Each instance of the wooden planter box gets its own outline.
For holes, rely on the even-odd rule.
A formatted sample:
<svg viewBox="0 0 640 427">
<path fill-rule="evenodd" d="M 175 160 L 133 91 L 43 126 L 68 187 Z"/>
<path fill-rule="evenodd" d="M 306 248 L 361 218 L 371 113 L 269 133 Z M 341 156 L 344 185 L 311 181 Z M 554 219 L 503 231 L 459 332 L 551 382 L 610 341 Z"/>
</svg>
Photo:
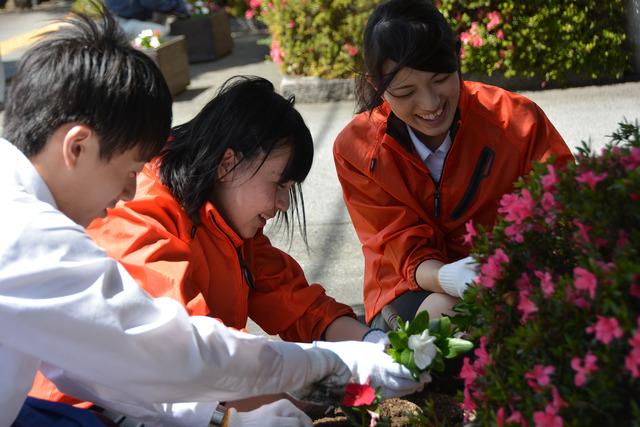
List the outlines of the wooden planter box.
<svg viewBox="0 0 640 427">
<path fill-rule="evenodd" d="M 233 40 L 231 37 L 229 18 L 224 10 L 219 10 L 209 15 L 204 15 L 194 16 L 187 19 L 179 20 L 172 22 L 170 28 L 170 34 L 175 35 L 181 35 L 185 36 L 187 41 L 188 57 L 190 62 L 197 62 L 208 61 L 219 58 L 228 54 L 233 50 Z"/>
<path fill-rule="evenodd" d="M 173 96 L 177 95 L 186 89 L 190 82 L 189 65 L 187 54 L 187 46 L 185 36 L 176 36 L 169 38 L 156 49 L 140 49 L 154 60 L 160 69 Z"/>
</svg>

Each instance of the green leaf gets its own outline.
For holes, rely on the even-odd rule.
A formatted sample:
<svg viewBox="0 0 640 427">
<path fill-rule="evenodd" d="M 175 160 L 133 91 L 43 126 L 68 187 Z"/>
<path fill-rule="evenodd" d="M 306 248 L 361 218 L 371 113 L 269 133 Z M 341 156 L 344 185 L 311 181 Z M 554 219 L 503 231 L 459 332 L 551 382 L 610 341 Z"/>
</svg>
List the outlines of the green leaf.
<svg viewBox="0 0 640 427">
<path fill-rule="evenodd" d="M 388 337 L 392 347 L 396 349 L 400 349 L 404 348 L 402 337 L 401 337 L 399 332 L 395 332 L 393 331 L 388 333 Z"/>
<path fill-rule="evenodd" d="M 409 326 L 407 329 L 407 333 L 410 335 L 420 334 L 429 327 L 430 322 L 429 321 L 429 315 L 427 311 L 423 311 L 418 313 L 416 317 L 411 321 Z"/>
</svg>

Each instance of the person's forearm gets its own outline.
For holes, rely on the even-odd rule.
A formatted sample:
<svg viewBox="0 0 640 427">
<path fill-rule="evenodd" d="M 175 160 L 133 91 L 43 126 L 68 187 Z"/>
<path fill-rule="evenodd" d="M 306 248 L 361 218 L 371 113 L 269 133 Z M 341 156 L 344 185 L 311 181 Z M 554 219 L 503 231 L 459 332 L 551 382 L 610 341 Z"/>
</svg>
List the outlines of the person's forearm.
<svg viewBox="0 0 640 427">
<path fill-rule="evenodd" d="M 344 316 L 336 319 L 329 325 L 325 331 L 325 339 L 328 341 L 340 341 L 355 340 L 360 341 L 364 335 L 369 329 L 367 326 L 356 320 L 350 317 Z"/>
<path fill-rule="evenodd" d="M 440 293 L 445 293 L 442 288 L 438 279 L 438 273 L 440 269 L 444 264 L 441 261 L 430 259 L 421 262 L 415 270 L 415 278 L 417 283 L 423 290 Z"/>
</svg>

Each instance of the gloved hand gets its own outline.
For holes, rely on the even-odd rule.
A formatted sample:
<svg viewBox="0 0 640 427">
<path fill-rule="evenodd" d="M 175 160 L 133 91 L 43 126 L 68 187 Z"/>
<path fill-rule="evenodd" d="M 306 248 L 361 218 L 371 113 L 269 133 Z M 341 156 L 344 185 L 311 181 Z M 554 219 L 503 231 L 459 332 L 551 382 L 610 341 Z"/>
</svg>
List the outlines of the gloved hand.
<svg viewBox="0 0 640 427">
<path fill-rule="evenodd" d="M 443 265 L 439 270 L 438 275 L 439 282 L 443 290 L 448 294 L 455 297 L 462 298 L 464 293 L 471 282 L 476 278 L 479 267 L 478 263 L 471 257 L 466 257 L 455 262 Z"/>
<path fill-rule="evenodd" d="M 389 345 L 390 343 L 387 333 L 381 329 L 377 328 L 373 328 L 366 332 L 362 337 L 362 341 L 377 344 L 381 344 L 385 346 Z"/>
<path fill-rule="evenodd" d="M 395 362 L 384 350 L 384 345 L 355 341 L 330 342 L 319 341 L 312 343 L 316 347 L 330 350 L 336 353 L 351 370 L 354 381 L 364 384 L 369 378 L 372 386 L 376 388 L 380 387 L 381 394 L 383 398 L 397 397 L 412 393 L 422 389 L 424 382 L 415 381 L 407 368 Z"/>
<path fill-rule="evenodd" d="M 275 402 L 264 405 L 254 410 L 247 412 L 237 412 L 234 408 L 230 408 L 227 413 L 228 427 L 310 427 L 313 425 L 312 420 L 292 403 L 288 400 L 282 399 Z"/>
<path fill-rule="evenodd" d="M 306 386 L 301 389 L 290 392 L 290 395 L 299 400 L 312 403 L 318 405 L 331 405 L 342 400 L 344 393 L 345 385 L 351 380 L 351 372 L 348 366 L 334 352 L 324 349 L 302 345 L 305 349 L 305 353 L 308 359 L 305 382 Z"/>
</svg>

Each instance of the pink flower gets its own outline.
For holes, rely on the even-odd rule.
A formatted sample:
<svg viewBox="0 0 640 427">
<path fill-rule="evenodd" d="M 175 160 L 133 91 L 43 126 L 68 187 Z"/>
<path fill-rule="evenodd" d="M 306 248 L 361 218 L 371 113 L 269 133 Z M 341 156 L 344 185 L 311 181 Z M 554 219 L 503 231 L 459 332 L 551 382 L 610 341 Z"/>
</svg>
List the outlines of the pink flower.
<svg viewBox="0 0 640 427">
<path fill-rule="evenodd" d="M 358 47 L 345 43 L 343 46 L 344 50 L 345 49 L 349 55 L 353 57 L 357 55 L 359 51 Z"/>
<path fill-rule="evenodd" d="M 505 235 L 511 239 L 513 241 L 519 243 L 523 243 L 524 241 L 524 237 L 522 233 L 523 231 L 523 227 L 519 224 L 511 224 L 505 228 Z"/>
<path fill-rule="evenodd" d="M 262 2 L 262 0 L 249 0 L 249 7 L 252 9 L 256 9 L 260 7 Z"/>
<path fill-rule="evenodd" d="M 541 200 L 541 204 L 544 210 L 548 212 L 552 210 L 555 206 L 555 199 L 552 193 L 547 191 L 543 193 Z"/>
<path fill-rule="evenodd" d="M 630 151 L 629 155 L 624 157 L 620 159 L 621 164 L 622 164 L 626 171 L 632 171 L 636 169 L 640 166 L 640 147 L 633 147 Z"/>
<path fill-rule="evenodd" d="M 486 349 L 487 337 L 483 335 L 480 340 L 480 346 L 473 351 L 476 357 L 474 364 L 474 368 L 477 370 L 481 370 L 485 366 L 491 364 L 491 357 Z"/>
<path fill-rule="evenodd" d="M 252 20 L 254 17 L 255 11 L 252 9 L 247 9 L 244 14 L 245 19 L 248 20 Z M 273 56 L 272 57 L 273 59 Z"/>
<path fill-rule="evenodd" d="M 631 347 L 631 350 L 625 359 L 625 366 L 629 371 L 634 378 L 640 378 L 640 327 L 635 331 L 633 336 L 628 341 Z M 638 319 L 638 324 L 640 325 L 640 316 Z"/>
<path fill-rule="evenodd" d="M 468 44 L 469 41 L 471 36 L 470 36 L 468 32 L 463 32 L 461 33 L 460 34 L 460 41 L 464 44 Z"/>
<path fill-rule="evenodd" d="M 547 165 L 548 174 L 542 176 L 541 181 L 544 191 L 551 191 L 555 186 L 558 182 L 558 177 L 555 169 L 553 165 Z"/>
<path fill-rule="evenodd" d="M 540 285 L 544 295 L 547 298 L 553 294 L 554 290 L 554 285 L 551 274 L 549 272 L 535 271 L 534 274 L 540 281 Z"/>
<path fill-rule="evenodd" d="M 553 385 L 551 391 L 552 395 L 552 399 L 551 406 L 557 411 L 558 411 L 563 407 L 567 406 L 567 404 L 561 397 L 556 387 L 554 386 Z"/>
<path fill-rule="evenodd" d="M 281 65 L 283 61 L 283 53 L 280 46 L 279 45 L 278 41 L 274 38 L 272 40 L 271 46 L 270 55 L 274 63 L 278 65 Z"/>
<path fill-rule="evenodd" d="M 460 50 L 460 57 L 461 59 L 464 58 L 466 53 L 464 47 L 461 47 Z"/>
<path fill-rule="evenodd" d="M 529 292 L 525 291 L 519 291 L 519 302 L 517 307 L 521 314 L 521 324 L 525 324 L 530 316 L 534 313 L 538 311 L 536 304 L 529 299 Z"/>
<path fill-rule="evenodd" d="M 572 369 L 576 372 L 574 379 L 574 383 L 577 387 L 581 387 L 585 384 L 587 380 L 587 376 L 594 372 L 598 371 L 597 362 L 597 357 L 589 352 L 585 357 L 583 363 L 581 358 L 575 356 L 571 361 L 571 365 Z"/>
<path fill-rule="evenodd" d="M 296 22 L 294 20 L 290 20 L 288 24 L 287 25 L 288 28 L 290 29 L 294 29 L 296 26 Z"/>
<path fill-rule="evenodd" d="M 573 269 L 574 277 L 574 286 L 577 290 L 586 291 L 588 292 L 591 299 L 594 299 L 597 285 L 597 281 L 595 276 L 587 270 L 581 267 L 577 267 Z"/>
<path fill-rule="evenodd" d="M 517 290 L 524 291 L 530 292 L 532 290 L 532 286 L 529 277 L 526 272 L 523 272 L 519 278 L 517 280 L 515 284 Z"/>
<path fill-rule="evenodd" d="M 471 36 L 477 36 L 479 32 L 479 25 L 477 21 L 473 21 L 475 22 L 472 22 L 469 32 Z"/>
<path fill-rule="evenodd" d="M 506 194 L 501 198 L 500 203 L 499 213 L 504 214 L 507 221 L 517 223 L 515 224 L 520 224 L 534 213 L 534 202 L 530 193 L 527 189 L 523 189 L 520 196 L 516 194 Z"/>
<path fill-rule="evenodd" d="M 534 419 L 535 427 L 563 427 L 563 422 L 562 418 L 558 415 L 556 410 L 551 405 L 547 405 L 544 412 L 538 411 L 534 413 Z"/>
<path fill-rule="evenodd" d="M 592 171 L 583 172 L 583 173 L 576 177 L 576 181 L 584 184 L 588 185 L 591 190 L 595 192 L 596 185 L 607 178 L 608 174 L 604 172 L 600 174 L 596 174 Z"/>
<path fill-rule="evenodd" d="M 497 427 L 503 427 L 504 425 L 505 411 L 503 407 L 500 407 L 496 413 L 496 423 Z"/>
<path fill-rule="evenodd" d="M 498 11 L 492 11 L 487 14 L 488 19 L 489 17 L 489 22 L 487 23 L 486 28 L 490 31 L 501 23 L 501 17 Z"/>
<path fill-rule="evenodd" d="M 466 223 L 465 224 L 466 234 L 464 235 L 463 242 L 465 244 L 471 246 L 472 242 L 473 242 L 473 238 L 477 236 L 477 232 L 473 224 L 473 220 L 471 220 Z"/>
<path fill-rule="evenodd" d="M 596 323 L 586 328 L 586 333 L 595 333 L 596 338 L 607 346 L 614 338 L 618 339 L 623 336 L 623 332 L 619 325 L 618 320 L 612 317 L 608 318 L 598 314 Z"/>
<path fill-rule="evenodd" d="M 590 241 L 589 231 L 591 230 L 591 227 L 585 225 L 577 219 L 573 219 L 573 223 L 578 229 L 578 230 L 580 237 L 585 241 L 583 242 L 589 243 Z"/>
<path fill-rule="evenodd" d="M 479 36 L 475 36 L 471 41 L 471 45 L 474 47 L 482 47 L 484 43 L 484 40 Z"/>
<path fill-rule="evenodd" d="M 465 387 L 470 385 L 474 383 L 477 377 L 477 373 L 475 371 L 472 363 L 470 363 L 469 358 L 465 357 L 463 360 L 463 365 L 460 372 L 459 377 L 464 380 Z"/>
<path fill-rule="evenodd" d="M 476 409 L 476 405 L 473 399 L 472 398 L 470 388 L 465 386 L 463 394 L 464 395 L 464 399 L 463 403 L 460 407 L 465 411 L 473 411 Z"/>
<path fill-rule="evenodd" d="M 640 284 L 635 283 L 631 285 L 630 292 L 631 296 L 638 298 L 640 298 Z"/>
<path fill-rule="evenodd" d="M 501 264 L 509 261 L 508 257 L 502 249 L 497 249 L 487 260 L 486 264 L 483 264 L 480 270 L 481 273 L 478 279 L 480 284 L 488 288 L 491 288 L 495 285 L 495 281 L 499 279 L 502 275 L 502 268 Z"/>
<path fill-rule="evenodd" d="M 512 424 L 510 423 L 517 424 L 522 424 L 523 420 L 522 416 L 520 412 L 516 410 L 517 411 L 512 412 L 512 414 L 504 421 L 508 424 Z"/>
<path fill-rule="evenodd" d="M 501 29 L 499 29 L 496 33 L 496 37 L 500 40 L 504 40 L 504 31 Z"/>
<path fill-rule="evenodd" d="M 537 390 L 541 387 L 549 385 L 551 381 L 550 377 L 555 371 L 555 367 L 550 365 L 548 366 L 544 366 L 536 363 L 533 370 L 525 374 L 525 379 L 527 379 L 527 382 L 532 389 Z"/>
</svg>

